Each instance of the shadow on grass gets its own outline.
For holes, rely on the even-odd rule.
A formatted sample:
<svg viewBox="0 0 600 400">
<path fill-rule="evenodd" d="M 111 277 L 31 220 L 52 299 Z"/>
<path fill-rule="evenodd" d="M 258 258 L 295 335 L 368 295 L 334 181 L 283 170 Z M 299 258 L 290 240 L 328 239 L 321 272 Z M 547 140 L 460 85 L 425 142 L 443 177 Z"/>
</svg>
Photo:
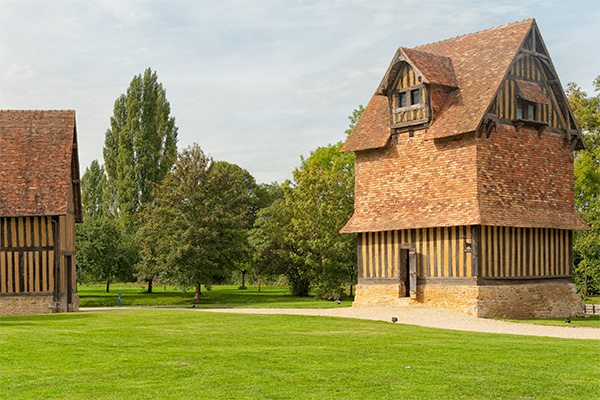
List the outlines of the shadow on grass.
<svg viewBox="0 0 600 400">
<path fill-rule="evenodd" d="M 239 290 L 237 286 L 229 285 L 213 286 L 212 290 L 203 290 L 200 301 L 194 300 L 194 290 L 185 291 L 175 287 L 155 287 L 153 293 L 146 293 L 143 287 L 131 284 L 116 284 L 111 286 L 112 293 L 103 292 L 103 288 L 87 285 L 81 285 L 79 291 L 81 307 L 118 307 L 118 294 L 122 294 L 122 306 L 189 306 L 193 305 L 198 308 L 258 307 L 319 307 L 350 306 L 352 299 L 348 297 L 339 305 L 335 302 L 323 300 L 318 300 L 313 297 L 300 297 L 290 295 L 287 287 L 275 286 L 262 287 L 260 292 L 255 287 L 249 287 L 245 290 Z"/>
<path fill-rule="evenodd" d="M 6 316 L 0 317 L 0 329 L 4 326 L 33 326 L 42 323 L 47 323 L 48 321 L 83 320 L 87 320 L 95 317 L 91 315 L 83 313 L 73 313 L 56 313 L 32 315 Z"/>
</svg>

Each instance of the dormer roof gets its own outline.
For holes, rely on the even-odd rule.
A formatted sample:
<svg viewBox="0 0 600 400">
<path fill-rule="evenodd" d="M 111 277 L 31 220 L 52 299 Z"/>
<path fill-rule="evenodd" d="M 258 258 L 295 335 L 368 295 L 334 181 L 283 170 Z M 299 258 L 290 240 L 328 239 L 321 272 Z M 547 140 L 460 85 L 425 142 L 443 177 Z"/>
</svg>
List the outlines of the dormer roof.
<svg viewBox="0 0 600 400">
<path fill-rule="evenodd" d="M 409 63 L 420 76 L 424 83 L 446 87 L 447 96 L 441 107 L 434 112 L 426 134 L 426 139 L 438 139 L 477 131 L 483 124 L 511 67 L 517 59 L 519 54 L 527 49 L 526 40 L 536 40 L 539 51 L 545 58 L 546 69 L 556 75 L 537 29 L 534 18 L 409 49 L 400 47 L 397 51 L 382 81 L 358 123 L 343 147 L 341 151 L 357 151 L 384 147 L 391 136 L 392 127 L 389 116 L 389 110 L 385 110 L 383 98 L 392 83 L 402 62 Z M 582 136 L 569 108 L 556 76 L 550 85 L 558 103 L 569 115 L 569 144 L 573 137 L 575 149 L 584 147 Z M 518 87 L 526 97 L 539 98 L 542 90 L 538 90 L 528 82 Z M 532 31 L 537 32 L 534 37 Z"/>
<path fill-rule="evenodd" d="M 402 62 L 406 62 L 412 66 L 424 83 L 434 84 L 446 86 L 454 88 L 457 87 L 457 83 L 453 68 L 451 59 L 447 57 L 413 49 L 399 47 L 379 87 L 376 92 L 377 95 L 386 95 L 391 84 L 395 81 Z"/>
<path fill-rule="evenodd" d="M 47 216 L 66 215 L 69 211 L 74 213 L 77 222 L 82 222 L 82 212 L 75 116 L 75 111 L 25 111 L 1 110 L 0 115 L 0 216 L 16 217 L 21 216 Z M 69 195 L 73 195 L 74 210 L 69 210 Z"/>
</svg>

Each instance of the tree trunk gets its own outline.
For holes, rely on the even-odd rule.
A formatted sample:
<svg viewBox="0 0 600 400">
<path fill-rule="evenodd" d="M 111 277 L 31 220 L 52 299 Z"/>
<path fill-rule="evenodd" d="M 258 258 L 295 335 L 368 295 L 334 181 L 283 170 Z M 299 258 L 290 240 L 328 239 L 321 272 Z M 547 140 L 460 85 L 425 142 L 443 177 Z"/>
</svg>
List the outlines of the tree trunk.
<svg viewBox="0 0 600 400">
<path fill-rule="evenodd" d="M 585 262 L 584 265 L 584 298 L 588 296 L 588 279 L 587 266 L 587 262 Z"/>
<path fill-rule="evenodd" d="M 247 271 L 245 270 L 241 270 L 242 276 L 242 282 L 241 286 L 244 287 L 245 287 L 245 275 Z"/>
<path fill-rule="evenodd" d="M 201 297 L 201 284 L 197 284 L 195 290 L 195 295 L 194 299 L 195 301 L 199 301 Z"/>
<path fill-rule="evenodd" d="M 350 297 L 354 296 L 353 295 L 353 286 L 351 283 L 350 288 Z"/>
<path fill-rule="evenodd" d="M 153 291 L 153 276 L 152 278 L 148 280 L 148 286 L 147 293 L 152 293 Z"/>
<path fill-rule="evenodd" d="M 258 289 L 259 293 L 261 291 L 261 287 L 262 275 L 259 275 Z"/>
<path fill-rule="evenodd" d="M 106 292 L 107 293 L 109 293 L 110 281 L 110 279 L 107 279 Z"/>
</svg>

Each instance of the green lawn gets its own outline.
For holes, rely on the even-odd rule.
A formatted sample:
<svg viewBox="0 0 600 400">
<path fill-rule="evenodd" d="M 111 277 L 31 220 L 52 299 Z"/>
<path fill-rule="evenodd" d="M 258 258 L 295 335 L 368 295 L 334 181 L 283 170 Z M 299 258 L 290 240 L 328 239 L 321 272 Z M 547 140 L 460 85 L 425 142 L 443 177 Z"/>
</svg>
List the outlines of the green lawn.
<svg viewBox="0 0 600 400">
<path fill-rule="evenodd" d="M 591 304 L 600 304 L 600 295 L 590 295 L 585 298 L 584 303 Z"/>
<path fill-rule="evenodd" d="M 382 322 L 319 317 L 275 315 L 241 315 L 169 310 L 139 310 L 10 317 L 0 317 L 0 399 L 374 399 L 585 399 L 600 398 L 599 343 L 595 341 L 543 338 L 440 330 Z"/>
<path fill-rule="evenodd" d="M 506 320 L 511 322 L 526 323 L 541 325 L 566 326 L 584 326 L 595 327 L 600 328 L 600 315 L 594 315 L 583 318 L 570 318 L 571 322 L 566 324 L 565 318 L 550 319 L 536 319 L 514 320 Z"/>
<path fill-rule="evenodd" d="M 105 293 L 105 285 L 79 285 L 80 307 L 109 307 L 118 306 L 118 294 L 122 293 L 122 306 L 168 306 L 172 305 L 187 306 L 194 304 L 196 308 L 266 307 L 289 308 L 324 308 L 346 306 L 351 306 L 352 299 L 344 299 L 340 305 L 332 301 L 317 300 L 312 297 L 301 297 L 291 296 L 287 287 L 281 286 L 262 286 L 260 293 L 257 287 L 249 287 L 245 290 L 239 290 L 238 286 L 228 285 L 213 286 L 212 290 L 208 291 L 203 288 L 201 301 L 194 301 L 194 290 L 183 292 L 179 288 L 167 286 L 165 290 L 163 286 L 155 286 L 152 294 L 144 293 L 145 287 L 134 284 L 112 284 L 109 293 Z"/>
</svg>

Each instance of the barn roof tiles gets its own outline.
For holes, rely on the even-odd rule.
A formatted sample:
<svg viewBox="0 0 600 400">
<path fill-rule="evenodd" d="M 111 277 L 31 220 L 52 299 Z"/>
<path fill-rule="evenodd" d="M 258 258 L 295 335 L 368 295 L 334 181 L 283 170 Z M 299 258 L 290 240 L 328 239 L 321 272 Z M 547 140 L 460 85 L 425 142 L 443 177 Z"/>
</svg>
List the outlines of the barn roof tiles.
<svg viewBox="0 0 600 400">
<path fill-rule="evenodd" d="M 75 203 L 75 217 L 79 223 L 82 219 L 81 200 L 79 178 L 79 168 L 75 119 L 75 111 L 0 110 L 0 216 L 37 216 L 66 215 L 68 211 L 68 199 L 72 189 Z"/>
</svg>

